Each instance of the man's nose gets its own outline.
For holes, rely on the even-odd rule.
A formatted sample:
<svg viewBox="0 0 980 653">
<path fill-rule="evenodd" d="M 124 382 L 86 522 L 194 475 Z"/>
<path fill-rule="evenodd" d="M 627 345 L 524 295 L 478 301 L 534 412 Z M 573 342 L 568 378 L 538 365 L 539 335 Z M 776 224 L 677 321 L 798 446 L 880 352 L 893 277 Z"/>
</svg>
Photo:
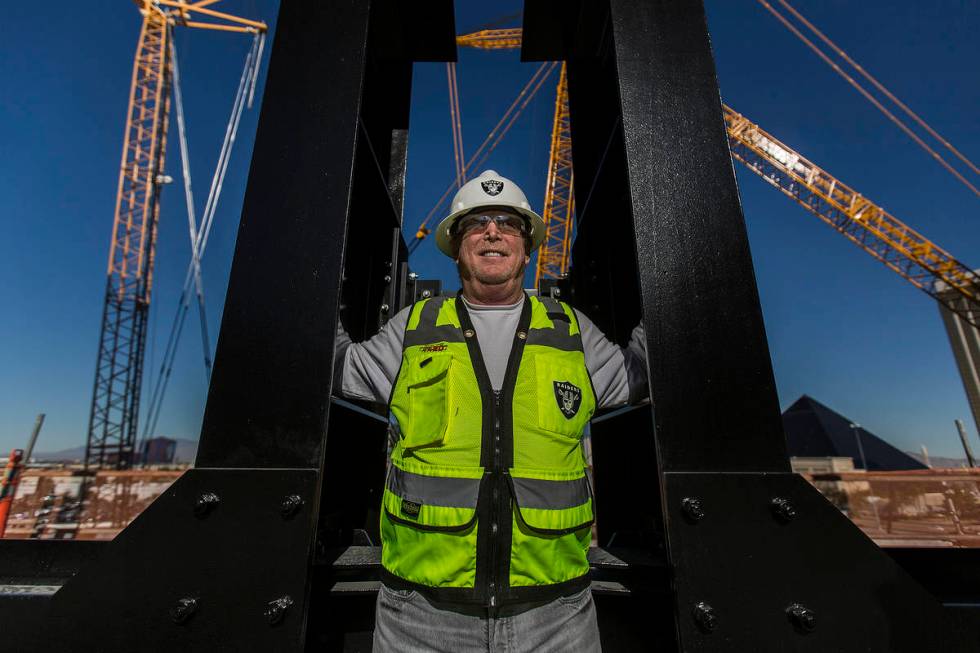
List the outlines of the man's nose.
<svg viewBox="0 0 980 653">
<path fill-rule="evenodd" d="M 501 236 L 495 221 L 491 220 L 487 226 L 484 232 L 484 238 L 490 240 L 499 240 Z"/>
</svg>

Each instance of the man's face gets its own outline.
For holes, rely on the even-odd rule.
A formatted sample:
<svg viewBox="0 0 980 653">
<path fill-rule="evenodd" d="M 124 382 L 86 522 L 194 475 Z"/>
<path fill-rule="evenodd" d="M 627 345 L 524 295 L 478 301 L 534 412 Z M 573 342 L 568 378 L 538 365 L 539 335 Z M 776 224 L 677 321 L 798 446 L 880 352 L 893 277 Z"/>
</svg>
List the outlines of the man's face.
<svg viewBox="0 0 980 653">
<path fill-rule="evenodd" d="M 458 238 L 459 246 L 457 260 L 461 277 L 464 281 L 473 280 L 485 285 L 493 285 L 506 283 L 515 279 L 522 279 L 529 257 L 526 253 L 523 233 L 524 221 L 519 215 L 504 209 L 491 209 L 470 213 L 458 222 Z M 486 218 L 502 216 L 496 220 Z"/>
</svg>

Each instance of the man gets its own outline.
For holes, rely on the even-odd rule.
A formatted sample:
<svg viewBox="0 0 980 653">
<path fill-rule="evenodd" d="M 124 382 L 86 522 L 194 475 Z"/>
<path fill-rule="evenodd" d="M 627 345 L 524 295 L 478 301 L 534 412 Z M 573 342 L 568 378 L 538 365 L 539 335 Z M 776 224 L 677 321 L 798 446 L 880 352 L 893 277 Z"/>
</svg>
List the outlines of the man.
<svg viewBox="0 0 980 653">
<path fill-rule="evenodd" d="M 374 651 L 599 651 L 599 641 L 586 561 L 594 515 L 581 438 L 594 409 L 624 403 L 645 393 L 645 361 L 641 333 L 635 332 L 629 348 L 623 350 L 606 339 L 588 319 L 565 304 L 549 298 L 528 297 L 521 288 L 525 267 L 546 236 L 543 221 L 530 207 L 522 190 L 490 169 L 461 187 L 435 236 L 439 250 L 456 260 L 462 287 L 459 297 L 432 297 L 400 312 L 371 340 L 355 345 L 341 332 L 338 347 L 340 383 L 344 395 L 388 403 L 397 428 L 381 513 L 383 582 L 377 605 Z"/>
</svg>

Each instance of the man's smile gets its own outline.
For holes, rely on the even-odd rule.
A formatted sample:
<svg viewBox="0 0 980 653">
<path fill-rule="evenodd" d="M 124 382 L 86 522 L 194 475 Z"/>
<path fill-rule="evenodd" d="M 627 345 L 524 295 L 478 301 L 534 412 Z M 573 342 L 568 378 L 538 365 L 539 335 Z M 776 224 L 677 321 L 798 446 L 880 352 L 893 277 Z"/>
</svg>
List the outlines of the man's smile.
<svg viewBox="0 0 980 653">
<path fill-rule="evenodd" d="M 479 256 L 484 257 L 506 257 L 510 255 L 505 252 L 499 250 L 491 249 L 486 249 L 479 252 Z"/>
</svg>

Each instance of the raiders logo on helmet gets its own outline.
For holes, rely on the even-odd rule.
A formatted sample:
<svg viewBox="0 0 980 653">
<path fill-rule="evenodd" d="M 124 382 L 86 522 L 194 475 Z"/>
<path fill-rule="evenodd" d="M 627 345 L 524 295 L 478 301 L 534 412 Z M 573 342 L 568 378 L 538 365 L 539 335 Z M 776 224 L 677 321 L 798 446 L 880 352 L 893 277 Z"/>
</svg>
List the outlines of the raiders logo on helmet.
<svg viewBox="0 0 980 653">
<path fill-rule="evenodd" d="M 480 183 L 484 191 L 487 195 L 494 196 L 498 195 L 502 190 L 504 185 L 502 181 L 491 179 Z"/>
</svg>

